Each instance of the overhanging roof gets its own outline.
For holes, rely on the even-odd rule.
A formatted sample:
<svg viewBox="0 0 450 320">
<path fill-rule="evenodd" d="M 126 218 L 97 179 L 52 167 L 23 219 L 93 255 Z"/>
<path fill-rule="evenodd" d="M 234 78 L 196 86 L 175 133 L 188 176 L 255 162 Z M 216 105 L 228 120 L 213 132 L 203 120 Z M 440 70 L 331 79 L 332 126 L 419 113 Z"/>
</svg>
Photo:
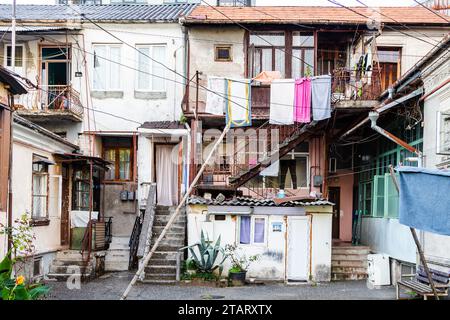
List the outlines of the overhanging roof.
<svg viewBox="0 0 450 320">
<path fill-rule="evenodd" d="M 213 199 L 214 200 L 208 200 L 202 197 L 192 197 L 188 199 L 188 204 L 199 204 L 219 206 L 250 206 L 281 207 L 287 207 L 310 206 L 331 206 L 334 204 L 328 200 L 318 199 L 320 200 L 312 199 L 308 200 L 306 199 L 302 200 L 290 201 L 282 203 L 277 205 L 272 199 L 259 199 L 247 197 L 234 197 L 236 198 L 221 201 Z"/>
</svg>

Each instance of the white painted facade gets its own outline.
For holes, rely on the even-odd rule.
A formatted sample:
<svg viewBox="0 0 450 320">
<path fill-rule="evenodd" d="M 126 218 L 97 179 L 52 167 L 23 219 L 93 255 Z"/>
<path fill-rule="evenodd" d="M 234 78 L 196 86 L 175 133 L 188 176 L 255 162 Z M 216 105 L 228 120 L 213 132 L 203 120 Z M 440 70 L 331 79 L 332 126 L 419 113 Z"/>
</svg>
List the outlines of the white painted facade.
<svg viewBox="0 0 450 320">
<path fill-rule="evenodd" d="M 201 230 L 215 243 L 220 235 L 222 248 L 227 244 L 237 244 L 240 249 L 247 257 L 254 255 L 260 255 L 260 259 L 249 266 L 247 277 L 263 280 L 282 281 L 296 280 L 325 282 L 331 280 L 331 242 L 332 206 L 287 207 L 267 207 L 221 206 L 189 205 L 187 210 L 188 226 L 188 246 L 200 241 Z M 239 217 L 243 214 L 249 214 L 252 218 L 265 218 L 265 239 L 263 244 L 239 244 Z M 307 233 L 302 235 L 306 243 L 289 237 L 295 219 L 299 219 L 304 224 L 302 228 L 295 230 Z M 223 276 L 227 276 L 231 264 L 228 258 L 224 264 Z M 225 215 L 225 220 L 215 220 L 214 214 Z M 281 230 L 276 228 L 276 225 L 281 225 Z M 296 275 L 298 279 L 288 279 Z M 288 270 L 293 267 L 297 270 Z"/>
<path fill-rule="evenodd" d="M 450 125 L 445 126 L 443 122 L 444 116 L 439 115 L 440 112 L 447 114 L 450 113 L 450 83 L 445 84 L 450 78 L 450 55 L 447 51 L 436 58 L 432 64 L 423 72 L 424 76 L 424 83 L 425 95 L 429 94 L 424 100 L 424 146 L 426 146 L 424 151 L 425 163 L 425 167 L 433 169 L 450 167 L 450 151 L 442 152 L 442 145 L 448 146 L 443 137 L 450 135 Z M 429 260 L 450 267 L 450 236 L 446 236 L 425 232 L 421 232 L 421 238 L 425 255 Z M 432 90 L 437 90 L 434 94 Z M 439 90 L 439 86 L 442 86 Z"/>
<path fill-rule="evenodd" d="M 13 140 L 12 151 L 13 155 L 12 164 L 12 191 L 13 195 L 12 216 L 12 221 L 18 219 L 24 214 L 31 215 L 32 209 L 32 188 L 33 180 L 32 175 L 33 155 L 45 157 L 49 160 L 55 162 L 53 154 L 62 152 L 67 153 L 73 152 L 73 146 L 42 134 L 25 126 L 15 122 L 13 126 Z M 62 249 L 60 236 L 61 232 L 62 185 L 61 166 L 59 163 L 48 167 L 48 215 L 49 225 L 34 226 L 32 230 L 36 238 L 33 243 L 35 247 L 34 259 L 41 259 L 40 265 L 41 271 L 41 275 L 47 274 L 53 257 L 57 250 Z M 0 243 L 0 258 L 6 254 L 7 246 L 6 237 L 2 236 Z"/>
</svg>

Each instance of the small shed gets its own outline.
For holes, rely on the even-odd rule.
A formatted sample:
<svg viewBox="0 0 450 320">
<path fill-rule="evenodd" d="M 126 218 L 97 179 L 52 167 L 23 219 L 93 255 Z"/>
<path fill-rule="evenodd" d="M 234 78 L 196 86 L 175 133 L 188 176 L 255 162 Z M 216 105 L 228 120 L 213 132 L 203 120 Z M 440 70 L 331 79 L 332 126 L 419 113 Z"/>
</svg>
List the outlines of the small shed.
<svg viewBox="0 0 450 320">
<path fill-rule="evenodd" d="M 199 197 L 193 197 L 188 200 L 187 214 L 188 226 L 188 245 L 199 242 L 202 229 L 212 241 L 221 236 L 222 245 L 236 244 L 246 256 L 260 254 L 259 260 L 251 265 L 247 273 L 247 277 L 259 280 L 293 282 L 322 281 L 330 281 L 331 277 L 332 213 L 333 204 L 326 200 L 317 200 L 313 199 L 289 201 L 280 203 L 270 199 L 257 199 L 246 197 L 236 197 L 232 199 L 210 200 Z M 231 263 L 227 260 L 224 265 L 224 275 L 228 274 Z"/>
</svg>

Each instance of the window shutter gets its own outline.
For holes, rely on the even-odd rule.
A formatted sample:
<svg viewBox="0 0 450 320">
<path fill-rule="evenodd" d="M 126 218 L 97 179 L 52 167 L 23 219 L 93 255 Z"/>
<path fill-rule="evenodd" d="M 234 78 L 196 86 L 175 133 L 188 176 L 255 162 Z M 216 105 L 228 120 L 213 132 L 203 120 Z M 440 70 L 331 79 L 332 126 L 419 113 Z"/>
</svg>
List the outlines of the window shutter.
<svg viewBox="0 0 450 320">
<path fill-rule="evenodd" d="M 393 218 L 397 218 L 398 216 L 399 202 L 399 195 L 392 178 L 389 173 L 386 173 L 385 176 L 385 208 L 384 206 L 385 217 Z M 396 178 L 398 179 L 399 175 L 395 174 Z"/>
<path fill-rule="evenodd" d="M 385 177 L 382 175 L 378 175 L 374 176 L 374 182 L 372 208 L 372 215 L 375 217 L 383 217 L 384 215 L 384 210 L 385 188 Z"/>
<path fill-rule="evenodd" d="M 450 111 L 446 112 L 437 112 L 437 128 L 436 137 L 437 153 L 444 155 L 450 155 Z"/>
</svg>

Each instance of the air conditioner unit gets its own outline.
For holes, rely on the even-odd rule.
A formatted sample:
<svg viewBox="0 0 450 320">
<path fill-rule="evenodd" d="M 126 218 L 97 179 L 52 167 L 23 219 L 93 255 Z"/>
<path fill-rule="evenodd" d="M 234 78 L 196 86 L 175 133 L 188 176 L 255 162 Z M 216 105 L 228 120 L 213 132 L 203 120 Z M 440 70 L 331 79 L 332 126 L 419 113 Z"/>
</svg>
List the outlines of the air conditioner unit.
<svg viewBox="0 0 450 320">
<path fill-rule="evenodd" d="M 391 284 L 390 267 L 390 263 L 389 256 L 384 254 L 369 254 L 367 260 L 368 258 L 368 275 L 367 286 L 372 289 L 377 287 L 389 285 Z"/>
</svg>

